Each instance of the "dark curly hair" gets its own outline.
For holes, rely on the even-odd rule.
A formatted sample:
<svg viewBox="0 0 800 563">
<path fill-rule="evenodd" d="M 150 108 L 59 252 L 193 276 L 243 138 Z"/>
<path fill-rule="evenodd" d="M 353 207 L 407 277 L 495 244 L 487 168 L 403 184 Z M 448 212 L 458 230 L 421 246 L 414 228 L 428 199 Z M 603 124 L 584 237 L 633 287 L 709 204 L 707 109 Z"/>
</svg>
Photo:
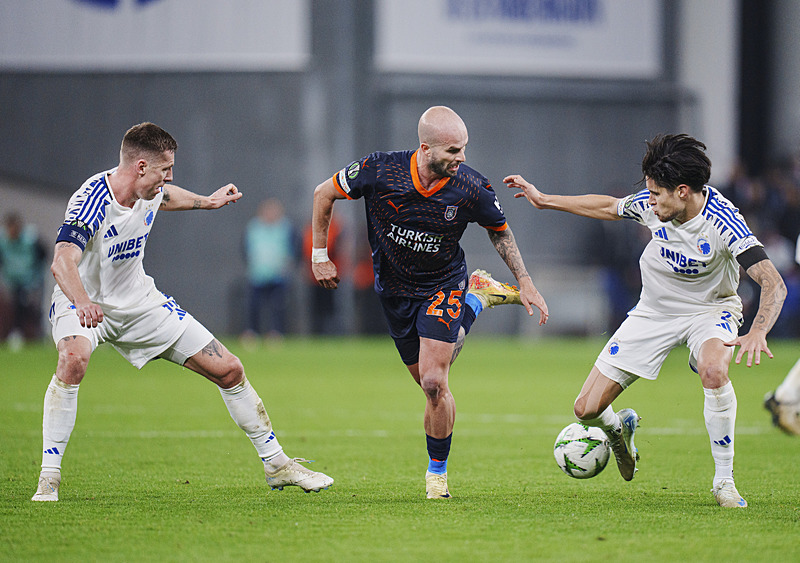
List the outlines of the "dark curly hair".
<svg viewBox="0 0 800 563">
<path fill-rule="evenodd" d="M 711 162 L 705 153 L 706 145 L 694 138 L 686 134 L 665 134 L 657 136 L 650 141 L 646 142 L 647 150 L 642 162 L 643 184 L 649 177 L 660 187 L 672 191 L 682 184 L 688 185 L 693 191 L 700 192 L 710 178 Z"/>
</svg>

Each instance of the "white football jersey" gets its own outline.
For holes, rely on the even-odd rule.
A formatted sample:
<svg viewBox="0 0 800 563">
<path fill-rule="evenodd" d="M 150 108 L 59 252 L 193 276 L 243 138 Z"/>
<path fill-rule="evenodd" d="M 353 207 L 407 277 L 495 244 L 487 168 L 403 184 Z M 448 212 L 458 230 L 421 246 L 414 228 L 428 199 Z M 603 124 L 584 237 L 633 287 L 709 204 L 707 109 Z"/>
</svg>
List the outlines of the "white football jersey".
<svg viewBox="0 0 800 563">
<path fill-rule="evenodd" d="M 109 186 L 108 176 L 114 169 L 93 175 L 70 198 L 65 216 L 65 223 L 62 229 L 72 229 L 72 239 L 85 244 L 82 257 L 78 267 L 81 279 L 91 301 L 101 306 L 106 314 L 122 309 L 130 313 L 141 307 L 167 302 L 168 298 L 158 291 L 152 278 L 144 273 L 143 262 L 145 245 L 163 196 L 162 191 L 152 200 L 139 199 L 132 209 L 119 204 Z M 63 293 L 57 283 L 53 295 L 54 300 Z"/>
<path fill-rule="evenodd" d="M 702 210 L 697 216 L 682 224 L 675 221 L 663 222 L 656 217 L 648 203 L 649 193 L 647 189 L 620 199 L 617 212 L 621 217 L 635 220 L 650 229 L 652 236 L 640 258 L 642 285 L 640 300 L 635 309 L 637 313 L 674 315 L 693 314 L 708 310 L 725 308 L 741 318 L 742 303 L 737 293 L 739 282 L 739 266 L 736 257 L 747 249 L 762 245 L 753 234 L 736 208 L 713 187 L 704 186 L 705 202 Z"/>
</svg>

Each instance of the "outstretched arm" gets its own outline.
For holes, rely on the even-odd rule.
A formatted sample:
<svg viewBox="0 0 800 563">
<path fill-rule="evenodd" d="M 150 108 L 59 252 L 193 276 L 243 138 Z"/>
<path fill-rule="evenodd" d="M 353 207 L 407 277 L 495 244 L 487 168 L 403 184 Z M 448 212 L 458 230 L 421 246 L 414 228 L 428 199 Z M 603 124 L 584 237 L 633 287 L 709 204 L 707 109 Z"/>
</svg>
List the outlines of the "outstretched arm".
<svg viewBox="0 0 800 563">
<path fill-rule="evenodd" d="M 57 283 L 65 295 L 75 307 L 76 313 L 83 327 L 96 327 L 103 319 L 103 312 L 101 307 L 91 301 L 81 280 L 78 268 L 82 255 L 82 250 L 74 243 L 63 241 L 58 241 L 55 246 L 53 261 L 51 267 L 51 271 Z"/>
<path fill-rule="evenodd" d="M 761 291 L 759 307 L 752 324 L 749 332 L 745 335 L 725 343 L 726 346 L 741 346 L 734 361 L 739 364 L 744 354 L 747 354 L 747 367 L 760 364 L 761 352 L 765 352 L 769 358 L 774 357 L 767 345 L 766 336 L 777 320 L 787 294 L 787 290 L 784 281 L 772 262 L 768 258 L 751 265 L 745 272 L 760 285 Z"/>
<path fill-rule="evenodd" d="M 231 203 L 235 203 L 243 195 L 234 184 L 229 184 L 220 188 L 209 196 L 201 196 L 178 186 L 170 184 L 163 187 L 163 197 L 160 206 L 161 210 L 217 209 Z"/>
<path fill-rule="evenodd" d="M 545 324 L 549 316 L 548 308 L 544 299 L 535 287 L 523 261 L 511 229 L 508 228 L 502 231 L 487 230 L 490 239 L 498 253 L 507 265 L 519 284 L 520 290 L 520 298 L 529 315 L 534 315 L 533 306 L 537 307 L 540 311 L 539 325 Z"/>
<path fill-rule="evenodd" d="M 516 188 L 522 191 L 514 194 L 515 198 L 526 198 L 536 209 L 551 209 L 564 211 L 586 217 L 607 220 L 617 220 L 621 218 L 617 212 L 618 199 L 613 196 L 592 194 L 569 196 L 544 194 L 518 174 L 508 176 L 503 180 L 509 188 Z"/>
<path fill-rule="evenodd" d="M 312 271 L 316 280 L 320 286 L 330 289 L 336 289 L 340 280 L 335 264 L 327 256 L 327 250 L 328 234 L 332 218 L 333 207 L 336 200 L 344 198 L 335 187 L 333 179 L 330 178 L 315 188 L 313 203 L 312 218 Z"/>
</svg>

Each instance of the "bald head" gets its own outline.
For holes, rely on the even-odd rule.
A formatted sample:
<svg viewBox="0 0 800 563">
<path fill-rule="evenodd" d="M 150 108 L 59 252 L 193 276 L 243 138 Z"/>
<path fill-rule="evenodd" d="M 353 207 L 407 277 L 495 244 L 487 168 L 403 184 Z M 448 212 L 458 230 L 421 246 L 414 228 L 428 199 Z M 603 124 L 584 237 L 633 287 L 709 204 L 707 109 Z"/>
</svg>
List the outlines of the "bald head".
<svg viewBox="0 0 800 563">
<path fill-rule="evenodd" d="M 431 183 L 445 177 L 452 177 L 456 175 L 460 164 L 465 161 L 465 150 L 468 140 L 467 128 L 461 118 L 450 108 L 443 106 L 434 106 L 425 111 L 419 120 L 418 131 L 420 147 L 417 153 L 417 161 L 419 166 L 420 176 L 424 183 Z"/>
<path fill-rule="evenodd" d="M 467 138 L 467 127 L 455 111 L 445 106 L 433 106 L 425 111 L 420 118 L 418 126 L 418 135 L 420 143 L 432 146 L 452 144 L 465 145 Z"/>
</svg>

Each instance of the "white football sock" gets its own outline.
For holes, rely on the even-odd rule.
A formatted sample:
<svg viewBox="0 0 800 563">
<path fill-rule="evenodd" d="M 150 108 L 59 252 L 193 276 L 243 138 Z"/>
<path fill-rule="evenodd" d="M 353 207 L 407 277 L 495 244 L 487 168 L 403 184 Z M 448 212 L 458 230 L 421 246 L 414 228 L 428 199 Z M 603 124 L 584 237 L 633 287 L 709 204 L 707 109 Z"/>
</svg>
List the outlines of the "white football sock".
<svg viewBox="0 0 800 563">
<path fill-rule="evenodd" d="M 282 454 L 282 449 L 272 430 L 272 426 L 262 401 L 245 376 L 241 383 L 229 389 L 218 388 L 232 418 L 251 440 L 259 455 L 265 462 Z"/>
<path fill-rule="evenodd" d="M 44 403 L 42 431 L 43 437 L 42 471 L 60 473 L 61 467 L 61 462 L 76 420 L 79 385 L 66 384 L 53 375 L 44 399 Z"/>
<path fill-rule="evenodd" d="M 726 385 L 716 389 L 704 389 L 704 414 L 706 426 L 710 439 L 712 455 L 715 463 L 715 474 L 713 483 L 716 487 L 723 479 L 733 480 L 734 436 L 737 402 L 732 384 L 730 380 Z"/>
<path fill-rule="evenodd" d="M 622 423 L 618 415 L 612 409 L 610 404 L 606 409 L 599 414 L 596 418 L 586 419 L 580 419 L 580 422 L 588 426 L 595 426 L 600 428 L 605 432 L 611 431 L 618 434 L 621 432 Z"/>
<path fill-rule="evenodd" d="M 775 391 L 775 398 L 780 403 L 795 403 L 800 402 L 800 360 L 798 360 L 782 382 Z"/>
</svg>

